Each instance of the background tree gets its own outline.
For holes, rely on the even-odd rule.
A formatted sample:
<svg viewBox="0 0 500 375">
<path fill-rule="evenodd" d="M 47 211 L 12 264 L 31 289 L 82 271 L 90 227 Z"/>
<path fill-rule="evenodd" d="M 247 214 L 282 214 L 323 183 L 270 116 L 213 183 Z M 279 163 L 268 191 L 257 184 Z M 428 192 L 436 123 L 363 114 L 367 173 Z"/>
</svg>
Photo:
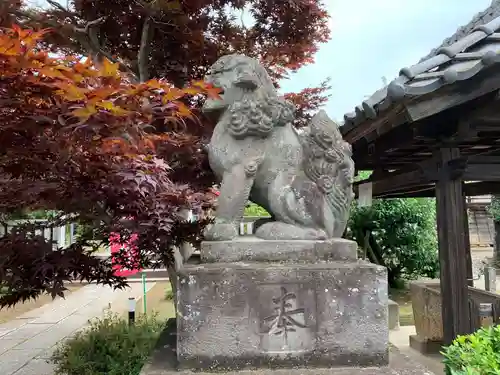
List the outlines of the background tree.
<svg viewBox="0 0 500 375">
<path fill-rule="evenodd" d="M 0 26 L 6 27 L 10 27 L 15 21 L 15 13 L 21 9 L 22 4 L 22 0 L 9 0 L 7 1 L 2 1 L 0 4 Z"/>
<path fill-rule="evenodd" d="M 203 79 L 208 69 L 220 56 L 230 53 L 241 53 L 257 58 L 264 64 L 279 87 L 279 81 L 287 78 L 288 74 L 314 61 L 314 56 L 320 44 L 327 41 L 330 35 L 329 18 L 324 5 L 320 0 L 200 0 L 185 1 L 165 0 L 73 0 L 62 2 L 47 0 L 48 8 L 34 9 L 21 0 L 6 0 L 3 18 L 9 21 L 13 20 L 30 27 L 51 27 L 54 31 L 45 39 L 47 48 L 58 53 L 91 55 L 96 63 L 105 57 L 119 64 L 121 70 L 137 81 L 144 81 L 151 77 L 162 78 L 180 88 L 190 81 Z M 176 163 L 181 168 L 188 168 L 199 175 L 204 184 L 213 179 L 206 157 L 189 158 L 192 152 L 201 153 L 214 125 L 194 109 L 203 126 L 191 122 L 177 130 L 191 140 L 190 147 L 179 148 L 178 155 L 184 164 Z M 317 87 L 307 88 L 298 93 L 286 93 L 286 97 L 296 105 L 296 127 L 304 126 L 311 117 L 328 99 L 328 79 Z M 174 180 L 183 176 L 181 172 L 174 175 Z M 162 126 L 157 131 L 163 132 L 167 129 Z M 189 153 L 181 156 L 181 149 Z"/>
<path fill-rule="evenodd" d="M 325 93 L 332 88 L 329 84 L 329 78 L 320 84 L 320 86 L 312 88 L 306 88 L 297 93 L 288 93 L 284 95 L 286 99 L 294 103 L 296 108 L 296 119 L 294 125 L 298 128 L 300 128 L 307 125 L 309 121 L 319 108 L 323 106 L 328 100 L 329 96 Z"/>
<path fill-rule="evenodd" d="M 358 243 L 362 256 L 377 264 L 387 267 L 389 285 L 394 288 L 401 288 L 406 280 L 424 276 L 434 278 L 438 276 L 439 268 L 437 245 L 436 220 L 436 205 L 434 199 L 426 198 L 403 198 L 399 199 L 375 199 L 370 207 L 358 207 L 354 201 L 348 225 L 347 236 Z M 367 179 L 370 174 L 361 172 L 359 179 Z"/>
<path fill-rule="evenodd" d="M 490 205 L 488 207 L 488 211 L 491 215 L 493 219 L 495 231 L 494 257 L 494 261 L 497 265 L 500 264 L 500 196 L 497 195 L 493 195 L 491 201 Z"/>
</svg>

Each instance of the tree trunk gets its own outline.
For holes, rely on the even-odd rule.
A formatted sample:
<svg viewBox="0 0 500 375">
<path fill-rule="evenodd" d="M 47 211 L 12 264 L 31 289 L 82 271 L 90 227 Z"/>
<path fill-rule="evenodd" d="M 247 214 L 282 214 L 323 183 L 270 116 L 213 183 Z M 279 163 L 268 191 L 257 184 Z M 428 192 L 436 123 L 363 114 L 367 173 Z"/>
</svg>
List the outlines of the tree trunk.
<svg viewBox="0 0 500 375">
<path fill-rule="evenodd" d="M 385 264 L 383 260 L 383 254 L 382 249 L 381 249 L 372 233 L 370 231 L 369 241 L 369 245 L 373 251 L 374 257 L 375 258 L 373 262 L 376 264 L 381 265 L 385 267 Z"/>
<path fill-rule="evenodd" d="M 493 258 L 495 263 L 496 268 L 500 265 L 500 221 L 495 220 L 494 223 L 495 232 L 494 247 L 494 254 Z"/>
<path fill-rule="evenodd" d="M 173 296 L 173 300 L 176 314 L 177 317 L 177 289 L 178 291 L 177 276 L 178 272 L 183 266 L 191 257 L 196 249 L 189 243 L 185 242 L 178 247 L 175 247 L 172 249 L 174 257 L 174 264 L 167 266 L 167 271 L 169 275 L 169 279 L 171 286 Z M 188 221 L 192 219 L 192 211 L 183 209 L 182 214 L 183 218 Z"/>
<path fill-rule="evenodd" d="M 387 269 L 388 273 L 388 284 L 389 288 L 392 288 L 397 289 L 401 286 L 397 283 L 401 284 L 401 274 L 399 270 L 393 270 Z"/>
<path fill-rule="evenodd" d="M 177 273 L 176 269 L 172 266 L 167 266 L 167 270 L 171 287 L 173 299 L 172 299 L 174 306 L 175 315 L 177 316 Z"/>
</svg>

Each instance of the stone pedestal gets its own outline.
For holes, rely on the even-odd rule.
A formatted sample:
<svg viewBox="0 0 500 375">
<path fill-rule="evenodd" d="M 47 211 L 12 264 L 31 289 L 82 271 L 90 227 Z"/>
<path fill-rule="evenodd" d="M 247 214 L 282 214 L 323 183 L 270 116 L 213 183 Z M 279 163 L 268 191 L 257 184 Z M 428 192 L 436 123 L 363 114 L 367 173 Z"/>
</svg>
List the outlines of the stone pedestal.
<svg viewBox="0 0 500 375">
<path fill-rule="evenodd" d="M 443 349 L 443 340 L 430 340 L 422 338 L 417 335 L 411 335 L 409 338 L 409 343 L 411 348 L 423 354 L 439 354 Z"/>
<path fill-rule="evenodd" d="M 356 260 L 356 243 L 340 239 L 325 241 L 267 241 L 246 238 L 236 241 L 209 242 L 202 244 L 201 257 L 206 263 L 197 266 L 188 264 L 179 274 L 177 334 L 177 354 L 180 368 L 222 370 L 250 367 L 335 366 L 367 366 L 388 364 L 388 314 L 387 277 L 385 268 Z"/>
</svg>

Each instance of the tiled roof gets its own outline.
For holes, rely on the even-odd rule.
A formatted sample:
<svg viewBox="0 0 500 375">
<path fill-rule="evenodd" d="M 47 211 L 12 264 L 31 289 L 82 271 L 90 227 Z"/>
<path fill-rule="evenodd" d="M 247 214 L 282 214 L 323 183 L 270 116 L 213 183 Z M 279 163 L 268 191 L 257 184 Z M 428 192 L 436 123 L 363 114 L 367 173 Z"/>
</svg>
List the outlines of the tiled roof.
<svg viewBox="0 0 500 375">
<path fill-rule="evenodd" d="M 462 27 L 451 37 L 444 40 L 440 47 L 433 50 L 416 64 L 408 68 L 403 68 L 400 72 L 399 77 L 390 82 L 389 85 L 379 90 L 355 108 L 355 111 L 344 116 L 343 133 L 368 119 L 376 119 L 380 113 L 389 108 L 392 104 L 400 101 L 407 97 L 413 97 L 430 93 L 444 86 L 455 82 L 469 79 L 478 73 L 484 68 L 500 62 L 500 0 L 493 0 L 491 5 L 484 11 L 476 14 L 470 23 Z"/>
</svg>

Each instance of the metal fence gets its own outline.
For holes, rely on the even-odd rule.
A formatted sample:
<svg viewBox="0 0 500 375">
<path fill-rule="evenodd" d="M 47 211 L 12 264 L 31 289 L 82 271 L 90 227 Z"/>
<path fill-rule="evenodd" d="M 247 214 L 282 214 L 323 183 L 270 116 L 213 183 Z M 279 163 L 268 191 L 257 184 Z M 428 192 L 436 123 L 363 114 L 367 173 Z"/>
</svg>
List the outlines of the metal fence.
<svg viewBox="0 0 500 375">
<path fill-rule="evenodd" d="M 72 223 L 63 226 L 51 227 L 46 228 L 42 229 L 37 229 L 33 231 L 32 235 L 42 235 L 48 241 L 52 242 L 54 248 L 64 248 L 70 245 L 75 242 L 76 228 L 76 223 Z M 44 220 L 13 220 L 7 222 L 0 226 L 0 237 L 4 236 L 5 234 L 10 233 L 12 229 L 18 225 L 25 223 L 34 223 L 42 225 L 48 221 Z"/>
</svg>

